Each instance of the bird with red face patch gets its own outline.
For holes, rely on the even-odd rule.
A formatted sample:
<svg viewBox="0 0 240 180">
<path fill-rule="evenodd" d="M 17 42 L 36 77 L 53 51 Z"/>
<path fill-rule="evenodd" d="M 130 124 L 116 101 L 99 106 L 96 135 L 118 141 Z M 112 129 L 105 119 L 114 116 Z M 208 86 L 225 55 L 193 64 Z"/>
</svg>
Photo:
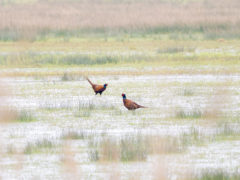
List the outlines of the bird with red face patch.
<svg viewBox="0 0 240 180">
<path fill-rule="evenodd" d="M 91 85 L 95 93 L 96 96 L 99 92 L 100 96 L 104 90 L 105 91 L 108 85 L 109 84 L 99 85 L 95 84 L 91 82 L 88 78 L 86 78 L 87 80 Z"/>
<path fill-rule="evenodd" d="M 136 103 L 126 98 L 126 96 L 123 92 L 122 96 L 123 98 L 123 103 L 125 107 L 129 110 L 134 110 L 140 108 L 147 108 L 147 107 L 139 105 Z"/>
</svg>

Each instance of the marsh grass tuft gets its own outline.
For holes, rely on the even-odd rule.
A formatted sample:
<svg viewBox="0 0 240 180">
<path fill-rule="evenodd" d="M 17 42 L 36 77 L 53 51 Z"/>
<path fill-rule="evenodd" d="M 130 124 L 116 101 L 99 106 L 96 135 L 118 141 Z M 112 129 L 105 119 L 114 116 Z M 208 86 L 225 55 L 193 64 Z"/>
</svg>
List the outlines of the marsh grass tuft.
<svg viewBox="0 0 240 180">
<path fill-rule="evenodd" d="M 91 109 L 79 109 L 75 114 L 76 117 L 90 117 L 91 115 Z"/>
<path fill-rule="evenodd" d="M 177 53 L 190 52 L 194 52 L 195 50 L 195 48 L 186 47 L 182 46 L 171 46 L 173 47 L 169 47 L 160 49 L 157 50 L 157 53 L 162 54 L 173 54 Z M 173 39 L 175 39 L 174 37 Z"/>
<path fill-rule="evenodd" d="M 222 134 L 226 136 L 235 135 L 236 133 L 230 125 L 229 123 L 224 123 L 223 126 Z"/>
<path fill-rule="evenodd" d="M 61 77 L 61 81 L 71 81 L 82 80 L 83 78 L 84 77 L 80 74 L 76 75 L 77 74 L 71 74 L 71 72 L 64 72 L 62 76 Z"/>
<path fill-rule="evenodd" d="M 194 94 L 193 90 L 191 89 L 184 89 L 182 93 L 183 96 L 193 96 Z"/>
<path fill-rule="evenodd" d="M 119 109 L 115 109 L 112 113 L 112 115 L 119 116 L 121 116 L 125 113 L 123 111 Z"/>
<path fill-rule="evenodd" d="M 200 133 L 198 129 L 194 128 L 191 128 L 190 133 L 184 133 L 180 135 L 179 140 L 180 138 L 180 145 L 181 143 L 182 147 L 186 147 L 185 148 L 189 146 L 196 145 L 201 145 L 206 141 L 208 140 L 204 135 Z"/>
<path fill-rule="evenodd" d="M 68 132 L 63 134 L 62 137 L 62 139 L 68 139 L 79 140 L 77 139 L 83 140 L 89 136 L 87 134 L 83 132 L 69 131 Z"/>
<path fill-rule="evenodd" d="M 213 137 L 212 135 L 212 140 L 214 141 L 218 140 L 216 141 L 229 140 L 227 141 L 232 140 L 239 140 L 240 136 L 240 132 L 237 124 L 237 127 L 236 125 L 229 122 L 222 122 L 224 123 L 220 124 L 218 128 L 217 128 L 215 133 Z"/>
<path fill-rule="evenodd" d="M 89 101 L 79 101 L 78 107 L 79 111 L 84 110 L 105 110 L 103 109 L 110 110 L 116 110 L 116 107 L 112 104 L 106 103 L 104 102 L 100 104 L 93 103 L 95 102 L 93 101 L 87 100 Z"/>
<path fill-rule="evenodd" d="M 203 117 L 203 113 L 199 110 L 198 109 L 194 109 L 190 111 L 186 111 L 181 109 L 177 111 L 175 115 L 176 118 L 179 119 L 198 119 Z"/>
<path fill-rule="evenodd" d="M 119 161 L 117 160 L 126 161 L 142 161 L 146 160 L 147 156 L 147 146 L 146 148 L 145 143 L 142 138 L 143 137 L 135 137 L 127 136 L 123 138 L 120 141 L 116 139 L 112 139 L 108 137 L 106 137 L 100 141 L 96 142 L 97 141 L 92 141 L 88 144 L 91 149 L 88 154 L 89 154 L 89 159 L 92 161 Z"/>
<path fill-rule="evenodd" d="M 44 140 L 40 140 L 34 143 L 28 143 L 24 150 L 24 154 L 31 154 L 35 153 L 48 152 L 56 146 L 55 144 L 47 139 L 42 139 Z"/>
<path fill-rule="evenodd" d="M 33 113 L 23 110 L 25 111 L 22 111 L 18 112 L 16 118 L 15 117 L 15 122 L 32 122 L 37 121 L 37 118 L 36 117 L 31 114 Z"/>
<path fill-rule="evenodd" d="M 115 161 L 119 160 L 120 150 L 119 146 L 118 146 L 117 142 L 112 139 L 108 138 L 107 138 L 105 139 L 104 139 L 100 146 L 100 160 L 105 161 Z"/>
<path fill-rule="evenodd" d="M 92 149 L 88 151 L 88 156 L 90 161 L 99 161 L 100 157 L 99 159 L 99 151 L 96 149 Z"/>
<path fill-rule="evenodd" d="M 169 136 L 165 137 L 155 136 L 148 136 L 147 139 L 147 146 L 150 154 L 167 154 L 180 153 L 184 151 L 186 147 L 185 144 L 182 143 L 180 138 L 173 137 Z"/>
<path fill-rule="evenodd" d="M 172 137 L 164 137 L 138 134 L 136 135 L 129 135 L 122 137 L 118 139 L 108 137 L 104 137 L 102 140 L 96 141 L 91 140 L 89 144 L 90 150 L 88 154 L 91 161 L 121 161 L 125 162 L 132 161 L 145 161 L 149 155 L 154 154 L 164 154 L 179 153 L 183 152 L 186 148 L 185 144 L 182 143 L 180 138 Z"/>
<path fill-rule="evenodd" d="M 70 81 L 74 80 L 73 76 L 68 74 L 69 73 L 64 73 L 62 77 L 61 78 L 62 81 Z"/>
<path fill-rule="evenodd" d="M 75 116 L 78 117 L 86 117 L 84 118 L 90 117 L 93 112 L 96 111 L 100 110 L 102 111 L 106 110 L 111 111 L 115 110 L 114 112 L 116 111 L 117 113 L 117 111 L 116 107 L 112 104 L 107 103 L 103 102 L 101 104 L 97 104 L 92 101 L 87 101 L 83 100 L 85 101 L 79 101 L 78 106 L 78 111 L 75 112 Z M 114 114 L 113 112 L 112 114 Z"/>
<path fill-rule="evenodd" d="M 8 145 L 7 148 L 7 152 L 8 154 L 12 154 L 16 153 L 16 150 L 13 145 Z"/>
<path fill-rule="evenodd" d="M 121 140 L 121 161 L 143 161 L 147 159 L 148 151 L 148 149 L 146 145 L 146 139 L 142 136 L 138 135 L 137 137 L 133 137 L 129 136 Z"/>
<path fill-rule="evenodd" d="M 222 170 L 217 170 L 213 171 L 208 171 L 202 172 L 202 174 L 198 177 L 192 178 L 192 180 L 238 180 L 240 179 L 240 175 L 238 173 L 230 174 L 227 173 Z"/>
</svg>

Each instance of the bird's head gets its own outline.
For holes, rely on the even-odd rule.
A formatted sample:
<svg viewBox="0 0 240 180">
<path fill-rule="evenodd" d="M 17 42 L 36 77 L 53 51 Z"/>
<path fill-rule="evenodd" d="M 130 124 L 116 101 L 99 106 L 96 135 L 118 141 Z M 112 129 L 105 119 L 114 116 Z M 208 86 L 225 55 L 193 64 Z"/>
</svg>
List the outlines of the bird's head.
<svg viewBox="0 0 240 180">
<path fill-rule="evenodd" d="M 123 92 L 122 95 L 123 99 L 126 99 L 126 96 Z"/>
<path fill-rule="evenodd" d="M 108 85 L 109 84 L 104 84 L 104 88 L 106 88 Z"/>
</svg>

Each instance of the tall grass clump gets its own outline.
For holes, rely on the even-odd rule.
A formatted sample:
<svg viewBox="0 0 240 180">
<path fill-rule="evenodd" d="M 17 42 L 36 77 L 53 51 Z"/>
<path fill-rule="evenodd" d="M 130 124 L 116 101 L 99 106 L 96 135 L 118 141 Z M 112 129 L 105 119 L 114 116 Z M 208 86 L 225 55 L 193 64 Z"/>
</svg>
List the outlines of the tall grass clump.
<svg viewBox="0 0 240 180">
<path fill-rule="evenodd" d="M 16 117 L 15 118 L 15 122 L 32 122 L 37 121 L 37 118 L 35 116 L 34 117 L 32 113 L 24 110 L 19 112 L 18 112 Z"/>
<path fill-rule="evenodd" d="M 153 136 L 152 135 L 147 137 L 147 145 L 149 153 L 150 154 L 169 154 L 180 153 L 184 151 L 185 150 L 187 146 L 186 145 L 182 143 L 181 138 L 179 138 L 168 136 L 167 137 Z"/>
<path fill-rule="evenodd" d="M 125 162 L 132 161 L 146 161 L 149 155 L 158 154 L 165 154 L 180 153 L 184 151 L 186 147 L 182 144 L 181 139 L 173 137 L 168 137 L 152 136 L 139 134 L 137 135 L 127 135 L 119 139 L 115 138 L 106 137 L 98 141 L 94 141 L 89 145 L 90 149 L 89 153 L 89 159 L 92 161 L 121 161 Z"/>
<path fill-rule="evenodd" d="M 175 117 L 178 119 L 198 119 L 203 117 L 203 113 L 199 110 L 198 109 L 194 109 L 190 111 L 186 111 L 182 109 L 178 110 L 177 110 L 175 114 Z"/>
<path fill-rule="evenodd" d="M 200 131 L 196 128 L 191 128 L 189 133 L 184 133 L 179 136 L 180 144 L 183 146 L 181 147 L 185 147 L 185 148 L 189 146 L 196 145 L 200 145 L 204 143 L 204 142 L 208 140 L 204 135 L 200 133 Z"/>
<path fill-rule="evenodd" d="M 107 137 L 103 138 L 103 139 L 98 141 L 98 142 L 94 141 L 89 144 L 90 149 L 91 149 L 88 154 L 89 154 L 89 159 L 93 161 L 142 161 L 146 160 L 147 156 L 147 147 L 145 142 L 144 141 L 143 137 L 138 137 L 126 136 L 120 140 Z"/>
<path fill-rule="evenodd" d="M 202 172 L 202 174 L 198 177 L 192 178 L 192 180 L 239 180 L 240 178 L 240 174 L 235 173 L 233 174 L 229 174 L 225 172 L 222 170 L 211 170 L 213 171 L 208 171 Z"/>
<path fill-rule="evenodd" d="M 69 131 L 65 133 L 63 133 L 62 138 L 65 139 L 79 140 L 83 140 L 87 138 L 88 136 L 85 132 L 81 131 L 82 132 L 74 131 Z"/>
<path fill-rule="evenodd" d="M 81 101 L 83 100 L 79 101 L 78 107 L 79 111 L 87 110 L 88 111 L 97 110 L 101 109 L 99 110 L 105 110 L 103 109 L 110 110 L 114 110 L 117 108 L 112 104 L 110 104 L 103 102 L 101 104 L 97 104 L 93 102 L 95 101 L 89 101 L 91 100 L 85 101 Z M 86 113 L 88 113 L 87 111 Z"/>
<path fill-rule="evenodd" d="M 90 112 L 94 109 L 79 109 L 75 114 L 76 117 L 86 117 L 84 118 L 90 117 L 92 112 Z"/>
<path fill-rule="evenodd" d="M 42 139 L 44 140 L 40 140 L 34 143 L 28 143 L 26 147 L 24 149 L 24 153 L 27 154 L 39 153 L 44 152 L 48 152 L 56 146 L 54 143 L 47 139 Z"/>
<path fill-rule="evenodd" d="M 182 46 L 173 46 L 171 47 L 164 48 L 160 49 L 160 47 L 157 51 L 157 53 L 162 54 L 173 54 L 177 53 L 190 52 L 194 52 L 195 50 L 195 48 L 193 48 L 187 47 L 189 48 Z"/>
<path fill-rule="evenodd" d="M 117 143 L 117 142 L 112 139 L 108 138 L 104 139 L 101 143 L 100 148 L 100 160 L 107 161 L 118 161 L 119 159 L 120 153 L 120 149 Z"/>
<path fill-rule="evenodd" d="M 88 152 L 88 156 L 90 161 L 99 161 L 100 159 L 99 144 L 99 140 L 91 139 L 88 141 L 88 148 L 89 148 Z"/>
<path fill-rule="evenodd" d="M 180 93 L 184 96 L 193 96 L 194 94 L 193 90 L 191 89 L 184 89 L 182 93 Z"/>
<path fill-rule="evenodd" d="M 88 151 L 88 154 L 89 160 L 94 162 L 95 161 L 99 161 L 100 159 L 99 155 L 99 151 L 96 149 L 92 149 Z"/>
<path fill-rule="evenodd" d="M 147 159 L 148 152 L 147 143 L 146 145 L 146 140 L 143 136 L 139 136 L 135 137 L 128 136 L 121 140 L 121 161 L 142 161 Z"/>
<path fill-rule="evenodd" d="M 62 81 L 72 81 L 74 79 L 73 76 L 68 74 L 69 73 L 64 73 L 62 77 L 61 78 Z"/>
</svg>

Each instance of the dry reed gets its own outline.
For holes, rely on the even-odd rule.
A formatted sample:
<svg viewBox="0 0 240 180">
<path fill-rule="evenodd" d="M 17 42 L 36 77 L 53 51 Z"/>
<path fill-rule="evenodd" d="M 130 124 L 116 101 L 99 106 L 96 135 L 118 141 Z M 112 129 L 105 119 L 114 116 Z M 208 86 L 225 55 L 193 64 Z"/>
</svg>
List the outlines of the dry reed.
<svg viewBox="0 0 240 180">
<path fill-rule="evenodd" d="M 79 172 L 80 171 L 75 160 L 74 159 L 75 154 L 71 147 L 71 145 L 69 141 L 67 140 L 65 140 L 63 148 L 63 161 L 62 159 L 63 164 L 63 168 L 64 168 L 62 173 L 65 178 L 74 179 L 81 179 Z"/>
<path fill-rule="evenodd" d="M 203 1 L 183 3 L 178 3 L 154 1 L 150 3 L 146 1 L 133 1 L 132 3 L 120 2 L 116 3 L 108 2 L 101 2 L 93 1 L 89 2 L 83 1 L 76 2 L 72 1 L 56 1 L 50 2 L 44 1 L 35 3 L 17 4 L 8 4 L 4 6 L 0 6 L 0 29 L 3 34 L 6 33 L 13 35 L 21 34 L 21 38 L 30 38 L 36 36 L 36 34 L 40 32 L 44 34 L 50 31 L 59 31 L 60 34 L 70 30 L 73 32 L 80 29 L 89 31 L 89 29 L 94 29 L 100 32 L 116 30 L 145 30 L 150 29 L 154 31 L 157 30 L 165 31 L 174 30 L 187 31 L 194 29 L 198 31 L 213 32 L 224 31 L 228 29 L 232 32 L 237 32 L 236 27 L 239 27 L 240 23 L 240 18 L 239 14 L 240 2 L 237 0 L 229 0 L 227 3 L 223 0 L 206 0 L 208 1 Z M 67 33 L 63 35 L 71 35 L 71 33 Z"/>
</svg>

